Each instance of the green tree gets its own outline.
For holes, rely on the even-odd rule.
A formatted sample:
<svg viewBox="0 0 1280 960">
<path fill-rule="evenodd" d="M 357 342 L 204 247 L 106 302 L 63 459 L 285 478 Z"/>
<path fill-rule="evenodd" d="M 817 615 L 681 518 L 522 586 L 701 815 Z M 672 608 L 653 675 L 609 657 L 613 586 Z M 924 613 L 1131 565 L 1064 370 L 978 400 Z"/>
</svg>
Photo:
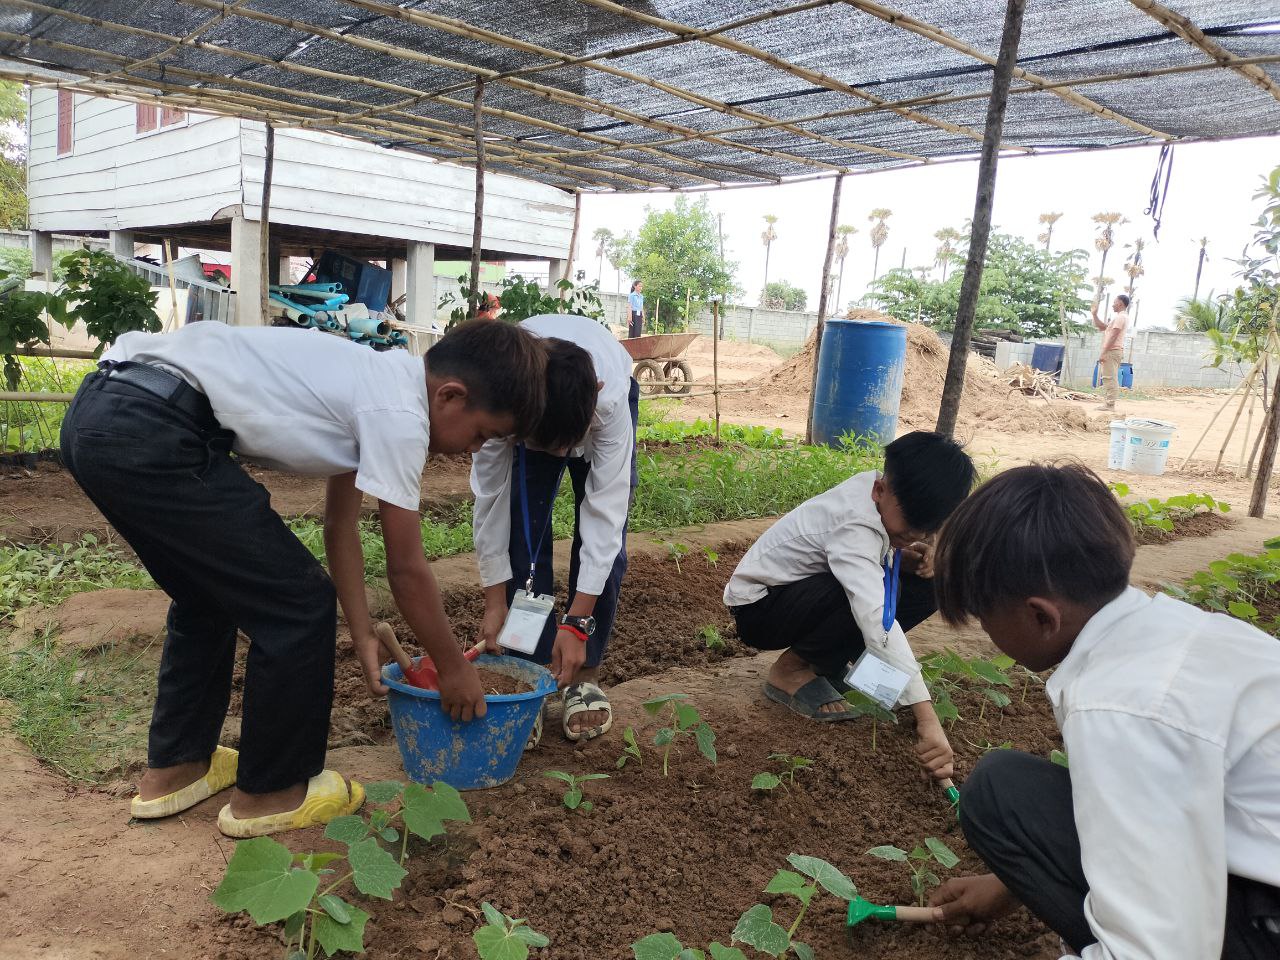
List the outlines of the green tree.
<svg viewBox="0 0 1280 960">
<path fill-rule="evenodd" d="M 1085 311 L 1087 304 L 1080 294 L 1087 286 L 1087 252 L 1079 250 L 1051 253 L 1009 234 L 992 233 L 988 246 L 975 319 L 977 327 L 1009 327 L 1027 336 L 1054 336 L 1061 332 L 1061 311 L 1069 318 Z M 910 270 L 893 269 L 874 282 L 867 298 L 898 320 L 927 322 L 943 329 L 953 328 L 964 271 L 954 270 L 945 282 L 926 279 L 928 269 Z M 952 265 L 963 264 L 967 253 L 967 236 L 951 255 Z"/>
<path fill-rule="evenodd" d="M 1177 305 L 1175 312 L 1175 326 L 1179 331 L 1198 332 L 1206 332 L 1210 330 L 1228 332 L 1234 328 L 1235 320 L 1230 310 L 1231 297 L 1215 297 L 1211 293 L 1202 299 L 1191 297 L 1182 299 Z"/>
<path fill-rule="evenodd" d="M 7 229 L 25 229 L 27 214 L 26 173 L 26 146 L 24 128 L 26 113 L 26 104 L 22 85 L 11 81 L 0 81 L 0 227 Z"/>
<path fill-rule="evenodd" d="M 939 230 L 933 235 L 940 242 L 935 254 L 935 264 L 941 268 L 942 274 L 941 281 L 946 283 L 948 268 L 951 264 L 958 244 L 963 239 L 963 235 L 953 228 L 948 227 Z"/>
<path fill-rule="evenodd" d="M 678 195 L 670 210 L 647 210 L 647 216 L 634 239 L 628 234 L 620 243 L 620 264 L 633 278 L 644 282 L 646 302 L 656 305 L 649 315 L 655 315 L 659 331 L 680 329 L 687 299 L 694 305 L 706 304 L 713 295 L 728 296 L 734 291 L 733 277 L 737 263 L 722 263 L 718 253 L 716 222 L 705 196 L 692 203 L 683 195 Z"/>
<path fill-rule="evenodd" d="M 804 289 L 794 286 L 786 281 L 775 281 L 767 284 L 762 301 L 762 306 L 771 309 L 778 309 L 792 311 L 803 311 L 807 304 L 807 294 Z"/>
</svg>

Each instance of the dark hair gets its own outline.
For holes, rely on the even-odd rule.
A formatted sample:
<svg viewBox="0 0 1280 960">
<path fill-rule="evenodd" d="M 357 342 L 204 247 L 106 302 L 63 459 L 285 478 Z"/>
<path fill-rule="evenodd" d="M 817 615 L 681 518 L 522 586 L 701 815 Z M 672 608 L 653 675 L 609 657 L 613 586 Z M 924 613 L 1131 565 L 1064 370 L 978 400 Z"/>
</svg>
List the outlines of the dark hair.
<svg viewBox="0 0 1280 960">
<path fill-rule="evenodd" d="M 517 325 L 491 320 L 470 320 L 457 325 L 428 350 L 425 360 L 428 373 L 433 376 L 455 378 L 468 388 L 469 404 L 493 413 L 513 415 L 516 435 L 527 435 L 541 419 L 544 410 L 547 355 L 539 339 Z"/>
<path fill-rule="evenodd" d="M 1131 303 L 1131 300 L 1129 296 L 1125 294 L 1117 294 L 1116 299 L 1123 301 L 1124 306 L 1127 310 Z"/>
<path fill-rule="evenodd" d="M 935 587 L 941 615 L 950 624 L 960 624 L 1006 604 L 1032 597 L 1057 597 L 1100 608 L 1127 588 L 1135 547 L 1131 525 L 1118 499 L 1095 473 L 1078 463 L 1059 466 L 1032 465 L 1010 469 L 987 482 L 956 510 L 942 530 L 935 554 Z"/>
<path fill-rule="evenodd" d="M 970 458 L 956 442 L 949 437 L 936 432 L 916 431 L 900 437 L 885 447 L 885 479 L 912 528 L 926 532 L 937 530 L 957 506 L 971 491 L 976 479 L 976 471 Z"/>
<path fill-rule="evenodd" d="M 543 342 L 547 355 L 544 414 L 528 438 L 543 450 L 556 450 L 577 445 L 588 432 L 595 409 L 598 395 L 597 376 L 591 355 L 575 343 L 557 338 L 545 338 Z"/>
<path fill-rule="evenodd" d="M 637 286 L 644 282 L 641 280 L 634 280 L 631 285 L 630 292 L 635 292 Z"/>
</svg>

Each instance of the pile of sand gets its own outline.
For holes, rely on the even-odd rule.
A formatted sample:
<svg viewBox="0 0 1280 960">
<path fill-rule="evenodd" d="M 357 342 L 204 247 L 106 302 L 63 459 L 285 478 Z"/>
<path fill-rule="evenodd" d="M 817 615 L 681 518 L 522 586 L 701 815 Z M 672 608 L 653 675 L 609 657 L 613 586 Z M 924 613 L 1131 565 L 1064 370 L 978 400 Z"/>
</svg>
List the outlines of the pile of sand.
<svg viewBox="0 0 1280 960">
<path fill-rule="evenodd" d="M 1036 431 L 1058 429 L 1090 430 L 1088 417 L 1082 409 L 1068 403 L 1050 405 L 1040 401 L 1033 401 L 1011 389 L 991 361 L 971 353 L 968 360 L 959 420 L 966 426 L 991 426 L 1009 430 Z M 936 422 L 950 352 L 931 328 L 908 322 L 906 360 L 899 416 L 900 424 L 920 428 L 932 428 Z M 759 396 L 810 396 L 816 337 L 811 337 L 802 350 L 784 363 L 747 383 L 760 388 Z M 893 318 L 873 310 L 860 309 L 849 312 L 849 319 L 866 319 L 897 323 Z"/>
</svg>

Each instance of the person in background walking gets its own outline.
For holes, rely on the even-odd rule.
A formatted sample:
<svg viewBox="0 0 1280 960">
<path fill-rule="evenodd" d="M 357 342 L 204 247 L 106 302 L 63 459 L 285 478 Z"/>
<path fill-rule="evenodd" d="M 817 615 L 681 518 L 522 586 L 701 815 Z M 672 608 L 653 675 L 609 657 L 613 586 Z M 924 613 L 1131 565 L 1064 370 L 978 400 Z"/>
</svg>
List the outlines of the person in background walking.
<svg viewBox="0 0 1280 960">
<path fill-rule="evenodd" d="M 644 311 L 643 282 L 638 280 L 633 282 L 629 296 L 630 318 L 628 333 L 628 337 L 638 337 L 643 335 L 644 329 Z"/>
<path fill-rule="evenodd" d="M 1092 309 L 1092 321 L 1096 329 L 1104 333 L 1100 356 L 1101 372 L 1100 381 L 1105 391 L 1105 402 L 1096 409 L 1113 411 L 1118 397 L 1119 386 L 1118 377 L 1123 354 L 1124 339 L 1129 320 L 1127 312 L 1130 304 L 1130 297 L 1121 293 L 1114 298 L 1110 317 L 1105 322 L 1098 317 L 1099 300 L 1095 300 Z"/>
</svg>

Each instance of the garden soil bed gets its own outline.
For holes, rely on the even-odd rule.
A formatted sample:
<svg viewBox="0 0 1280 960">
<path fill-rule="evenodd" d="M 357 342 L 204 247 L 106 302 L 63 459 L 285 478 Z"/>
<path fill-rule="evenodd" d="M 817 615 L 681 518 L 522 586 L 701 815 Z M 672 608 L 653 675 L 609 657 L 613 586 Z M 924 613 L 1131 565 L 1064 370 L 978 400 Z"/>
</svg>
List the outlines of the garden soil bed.
<svg viewBox="0 0 1280 960">
<path fill-rule="evenodd" d="M 1174 530 L 1168 531 L 1162 530 L 1156 527 L 1142 527 L 1136 533 L 1137 545 L 1164 544 L 1188 537 L 1204 537 L 1231 526 L 1233 522 L 1231 517 L 1220 513 L 1203 511 L 1187 515 L 1173 517 Z"/>
</svg>

